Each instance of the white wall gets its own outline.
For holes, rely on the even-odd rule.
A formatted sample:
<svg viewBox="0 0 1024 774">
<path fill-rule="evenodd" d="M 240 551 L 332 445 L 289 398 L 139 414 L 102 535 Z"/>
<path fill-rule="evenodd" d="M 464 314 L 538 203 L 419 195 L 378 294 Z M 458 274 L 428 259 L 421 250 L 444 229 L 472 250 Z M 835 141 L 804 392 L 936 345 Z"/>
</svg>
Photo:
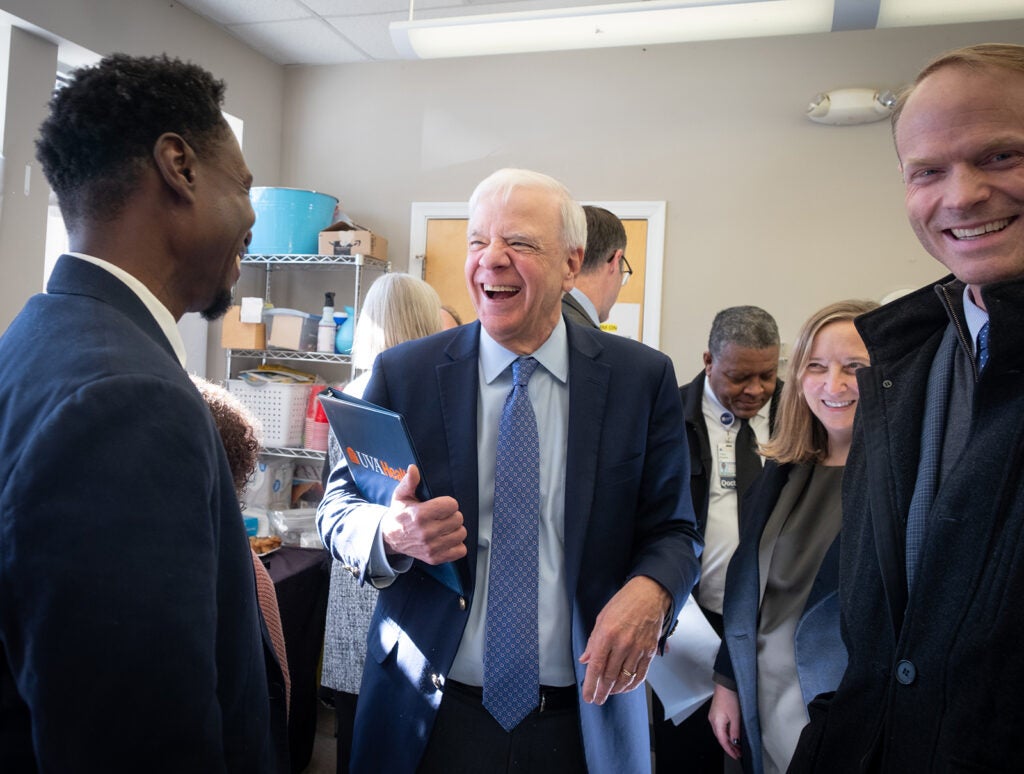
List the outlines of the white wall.
<svg viewBox="0 0 1024 774">
<path fill-rule="evenodd" d="M 901 185 L 887 122 L 854 127 L 829 127 L 811 123 L 802 113 L 815 92 L 847 86 L 895 87 L 910 80 L 929 58 L 951 47 L 990 40 L 1024 42 L 1024 22 L 844 33 L 553 54 L 287 69 L 286 73 L 283 184 L 335 193 L 353 219 L 390 239 L 390 256 L 400 270 L 407 264 L 410 202 L 466 200 L 476 182 L 500 166 L 522 166 L 548 172 L 566 183 L 579 200 L 666 200 L 666 256 L 660 347 L 673 358 L 681 382 L 698 371 L 712 315 L 722 307 L 743 302 L 762 305 L 777 317 L 784 339 L 791 341 L 799 324 L 817 307 L 845 296 L 880 298 L 897 287 L 918 286 L 944 273 L 918 245 L 904 218 Z"/>
</svg>

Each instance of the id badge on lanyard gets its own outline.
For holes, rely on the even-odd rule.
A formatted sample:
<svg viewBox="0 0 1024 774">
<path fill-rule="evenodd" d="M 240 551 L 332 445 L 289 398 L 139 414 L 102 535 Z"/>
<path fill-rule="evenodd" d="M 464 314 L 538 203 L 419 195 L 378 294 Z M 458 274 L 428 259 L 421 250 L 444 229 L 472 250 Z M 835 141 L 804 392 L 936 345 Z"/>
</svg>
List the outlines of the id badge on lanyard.
<svg viewBox="0 0 1024 774">
<path fill-rule="evenodd" d="M 737 485 L 736 474 L 736 451 L 734 442 L 730 431 L 728 439 L 717 444 L 718 452 L 717 456 L 720 485 L 722 489 L 735 490 Z M 732 413 L 726 412 L 720 416 L 721 424 L 727 429 L 731 429 L 735 419 Z"/>
</svg>

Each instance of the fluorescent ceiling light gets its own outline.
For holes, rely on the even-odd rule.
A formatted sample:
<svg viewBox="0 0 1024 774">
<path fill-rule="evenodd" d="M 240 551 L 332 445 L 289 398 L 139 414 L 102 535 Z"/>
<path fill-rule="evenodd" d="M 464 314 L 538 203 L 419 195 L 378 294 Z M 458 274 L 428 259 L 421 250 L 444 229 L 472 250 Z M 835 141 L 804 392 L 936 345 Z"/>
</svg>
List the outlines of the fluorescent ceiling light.
<svg viewBox="0 0 1024 774">
<path fill-rule="evenodd" d="M 390 23 L 392 39 L 399 53 L 406 58 L 436 58 L 581 49 L 821 32 L 831 31 L 835 0 L 692 0 L 688 2 L 649 1 L 569 8 L 538 12 L 520 12 Z"/>
<path fill-rule="evenodd" d="M 631 2 L 533 12 L 506 13 L 418 20 L 390 24 L 391 37 L 399 54 L 407 58 L 436 58 L 550 51 L 799 34 L 842 30 L 934 25 L 1024 18 L 1024 0 L 682 0 L 643 0 Z"/>
<path fill-rule="evenodd" d="M 877 24 L 878 28 L 933 25 L 1015 19 L 1024 17 L 1024 3 L 1020 0 L 881 0 Z"/>
</svg>

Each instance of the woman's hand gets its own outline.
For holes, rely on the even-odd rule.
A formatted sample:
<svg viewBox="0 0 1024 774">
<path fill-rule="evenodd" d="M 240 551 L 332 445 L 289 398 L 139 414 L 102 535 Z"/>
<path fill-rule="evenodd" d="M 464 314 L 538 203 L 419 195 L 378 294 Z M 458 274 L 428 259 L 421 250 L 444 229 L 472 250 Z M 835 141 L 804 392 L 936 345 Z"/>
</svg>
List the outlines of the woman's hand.
<svg viewBox="0 0 1024 774">
<path fill-rule="evenodd" d="M 741 717 L 738 693 L 716 683 L 708 718 L 716 738 L 725 753 L 737 761 L 741 756 L 740 744 L 741 722 Z"/>
</svg>

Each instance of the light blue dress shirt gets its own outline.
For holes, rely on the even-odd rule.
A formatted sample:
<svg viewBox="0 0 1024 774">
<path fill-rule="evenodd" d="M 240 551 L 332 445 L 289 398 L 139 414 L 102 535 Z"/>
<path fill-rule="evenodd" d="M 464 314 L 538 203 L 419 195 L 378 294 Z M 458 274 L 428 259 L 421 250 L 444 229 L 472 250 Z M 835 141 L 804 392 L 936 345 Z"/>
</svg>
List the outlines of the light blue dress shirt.
<svg viewBox="0 0 1024 774">
<path fill-rule="evenodd" d="M 598 312 L 595 305 L 587 295 L 577 287 L 573 287 L 569 293 L 583 308 L 596 327 L 600 325 Z"/>
<path fill-rule="evenodd" d="M 981 329 L 989 319 L 988 313 L 975 304 L 971 297 L 969 288 L 965 287 L 963 295 L 963 303 L 964 315 L 970 335 L 972 346 L 972 355 L 976 356 L 978 335 Z"/>
<path fill-rule="evenodd" d="M 537 421 L 540 450 L 540 489 L 541 503 L 539 549 L 539 631 L 540 681 L 542 685 L 563 686 L 574 684 L 575 676 L 571 640 L 571 611 L 570 596 L 566 588 L 564 541 L 565 472 L 567 452 L 569 404 L 569 354 L 565 322 L 560 316 L 557 325 L 545 343 L 531 355 L 541 364 L 530 380 L 528 390 Z M 499 422 L 506 398 L 512 387 L 511 366 L 517 355 L 498 344 L 481 328 L 479 354 L 479 398 L 477 406 L 479 495 L 478 537 L 475 593 L 467 624 L 449 676 L 457 681 L 478 686 L 483 685 L 483 661 L 494 494 L 494 480 Z"/>
</svg>

